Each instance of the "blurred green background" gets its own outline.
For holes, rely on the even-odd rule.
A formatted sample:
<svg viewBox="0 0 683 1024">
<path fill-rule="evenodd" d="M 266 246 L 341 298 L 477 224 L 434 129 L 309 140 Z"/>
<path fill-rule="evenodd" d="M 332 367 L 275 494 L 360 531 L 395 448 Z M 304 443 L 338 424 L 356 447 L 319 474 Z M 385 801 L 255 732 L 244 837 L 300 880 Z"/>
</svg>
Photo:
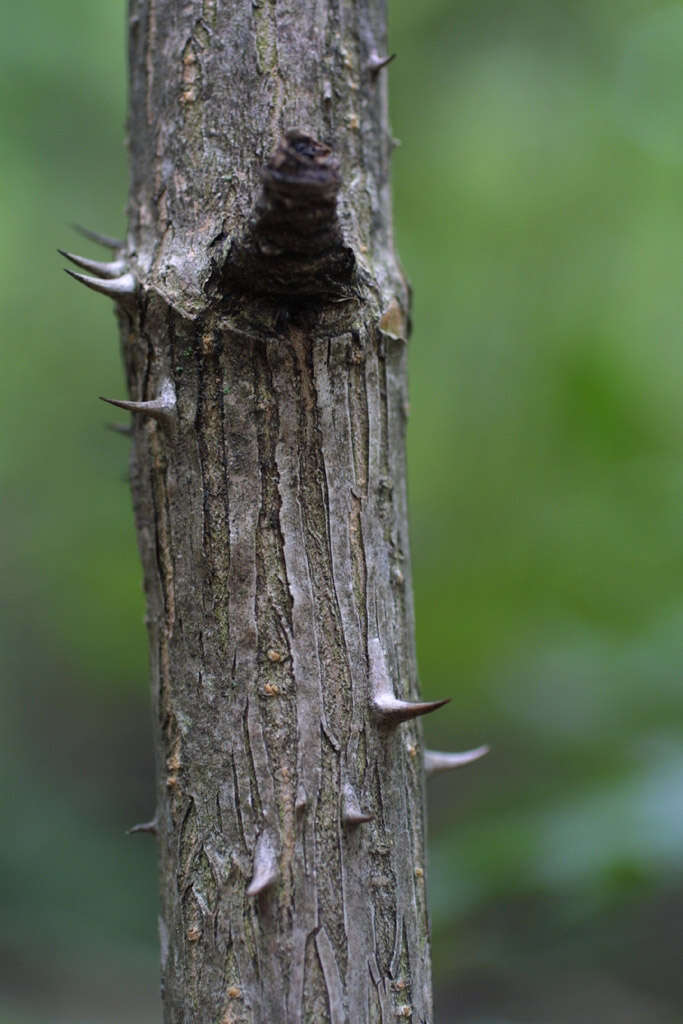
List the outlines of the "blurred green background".
<svg viewBox="0 0 683 1024">
<path fill-rule="evenodd" d="M 400 255 L 416 291 L 411 366 L 410 485 L 419 654 L 425 695 L 455 695 L 447 711 L 424 722 L 430 746 L 449 749 L 492 743 L 486 760 L 430 783 L 431 889 L 438 1024 L 668 1024 L 683 1021 L 683 641 L 683 449 L 680 284 L 683 226 L 683 5 L 627 0 L 392 0 L 390 85 L 393 129 L 405 144 L 394 153 L 395 208 Z M 126 441 L 102 429 L 109 416 L 95 396 L 123 391 L 116 332 L 110 304 L 66 281 L 56 246 L 99 255 L 67 228 L 75 220 L 111 234 L 123 233 L 127 178 L 124 144 L 125 71 L 123 2 L 38 1 L 5 9 L 0 44 L 1 179 L 2 429 L 0 787 L 0 1024 L 158 1023 L 155 843 L 123 835 L 128 825 L 151 816 L 153 796 L 143 604 L 128 490 Z"/>
</svg>

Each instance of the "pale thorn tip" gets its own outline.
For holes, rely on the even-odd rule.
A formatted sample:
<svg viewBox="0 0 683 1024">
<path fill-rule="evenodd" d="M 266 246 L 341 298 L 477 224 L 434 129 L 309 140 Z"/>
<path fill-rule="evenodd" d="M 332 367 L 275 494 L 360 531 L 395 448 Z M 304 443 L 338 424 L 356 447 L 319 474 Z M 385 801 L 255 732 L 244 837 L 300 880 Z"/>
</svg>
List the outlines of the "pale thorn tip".
<svg viewBox="0 0 683 1024">
<path fill-rule="evenodd" d="M 99 261 L 86 258 L 58 248 L 58 252 L 65 258 L 69 260 L 76 265 L 102 278 L 111 279 L 120 277 L 125 273 L 127 266 L 126 261 L 122 259 L 111 261 Z"/>
<path fill-rule="evenodd" d="M 71 225 L 74 230 L 89 240 L 106 248 L 117 250 L 123 249 L 125 244 L 124 241 L 96 232 L 75 223 Z"/>
<path fill-rule="evenodd" d="M 156 817 L 149 821 L 137 824 L 127 830 L 127 834 L 130 835 L 138 833 L 147 833 L 157 835 L 158 833 L 158 825 Z"/>
<path fill-rule="evenodd" d="M 431 775 L 451 770 L 473 762 L 486 755 L 491 748 L 487 745 L 482 746 L 466 751 L 453 753 L 425 750 L 424 757 L 424 767 L 426 775 Z"/>
<path fill-rule="evenodd" d="M 264 831 L 260 835 L 255 847 L 252 878 L 246 892 L 247 896 L 256 896 L 263 892 L 274 884 L 278 876 L 277 852 L 272 838 L 268 832 Z"/>
<path fill-rule="evenodd" d="M 136 289 L 136 281 L 133 273 L 126 273 L 119 277 L 107 280 L 78 273 L 65 268 L 65 272 L 73 278 L 87 287 L 97 292 L 105 295 L 113 299 L 124 299 L 133 295 Z"/>
<path fill-rule="evenodd" d="M 362 811 L 356 792 L 350 784 L 346 783 L 343 787 L 342 793 L 341 812 L 342 820 L 345 825 L 352 827 L 371 821 L 374 816 Z"/>
</svg>

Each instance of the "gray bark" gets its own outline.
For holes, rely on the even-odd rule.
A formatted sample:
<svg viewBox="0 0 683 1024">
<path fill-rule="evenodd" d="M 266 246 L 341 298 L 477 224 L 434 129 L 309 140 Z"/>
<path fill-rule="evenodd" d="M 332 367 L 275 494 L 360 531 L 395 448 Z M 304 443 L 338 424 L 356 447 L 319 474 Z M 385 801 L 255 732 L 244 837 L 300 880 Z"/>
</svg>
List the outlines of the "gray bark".
<svg viewBox="0 0 683 1024">
<path fill-rule="evenodd" d="M 128 239 L 120 255 L 131 274 L 116 297 L 130 394 L 134 413 L 132 485 L 147 598 L 158 771 L 157 822 L 161 867 L 161 942 L 164 1020 L 176 1024 L 432 1021 L 424 849 L 423 767 L 417 715 L 434 707 L 406 703 L 417 699 L 405 478 L 407 288 L 394 257 L 391 226 L 386 74 L 375 66 L 387 47 L 383 0 L 130 0 L 130 136 L 131 174 Z"/>
</svg>

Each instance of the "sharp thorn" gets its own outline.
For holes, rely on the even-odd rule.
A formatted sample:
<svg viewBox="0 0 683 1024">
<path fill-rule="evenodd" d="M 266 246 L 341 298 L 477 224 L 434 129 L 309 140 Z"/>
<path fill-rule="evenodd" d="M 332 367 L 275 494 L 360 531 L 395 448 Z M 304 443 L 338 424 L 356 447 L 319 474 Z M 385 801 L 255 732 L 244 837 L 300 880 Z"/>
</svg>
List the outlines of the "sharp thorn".
<svg viewBox="0 0 683 1024">
<path fill-rule="evenodd" d="M 260 835 L 255 848 L 252 879 L 245 893 L 249 896 L 255 896 L 263 892 L 274 884 L 278 876 L 277 854 L 275 844 L 272 837 L 268 831 L 264 831 Z"/>
<path fill-rule="evenodd" d="M 450 698 L 429 702 L 410 702 L 387 695 L 375 699 L 374 704 L 375 715 L 386 725 L 395 725 L 432 712 L 449 703 Z"/>
<path fill-rule="evenodd" d="M 106 428 L 116 433 L 129 437 L 133 436 L 134 432 L 132 426 L 118 423 L 106 423 Z"/>
<path fill-rule="evenodd" d="M 125 273 L 127 265 L 125 260 L 121 259 L 107 262 L 99 261 L 85 258 L 61 249 L 56 250 L 65 258 L 69 260 L 76 265 L 95 274 L 102 278 L 110 279 L 119 277 Z"/>
<path fill-rule="evenodd" d="M 384 67 L 393 61 L 397 55 L 396 53 L 383 57 L 378 54 L 377 51 L 373 50 L 370 55 L 368 65 L 371 74 L 376 75 Z"/>
<path fill-rule="evenodd" d="M 356 792 L 350 784 L 346 783 L 343 787 L 342 791 L 341 812 L 342 820 L 345 825 L 349 827 L 354 827 L 373 820 L 373 815 L 362 811 Z"/>
<path fill-rule="evenodd" d="M 158 834 L 158 828 L 157 817 L 153 819 L 143 823 L 136 824 L 126 831 L 129 836 L 130 835 L 138 833 L 148 833 L 156 835 Z"/>
<path fill-rule="evenodd" d="M 162 386 L 161 393 L 158 398 L 147 401 L 140 401 L 118 400 L 99 396 L 102 401 L 133 413 L 147 415 L 160 420 L 172 421 L 175 415 L 176 407 L 176 399 L 174 387 L 170 381 L 166 380 Z"/>
<path fill-rule="evenodd" d="M 127 273 L 117 278 L 107 280 L 82 274 L 65 269 L 66 273 L 90 289 L 114 299 L 124 299 L 134 294 L 136 289 L 136 280 L 132 273 Z"/>
<path fill-rule="evenodd" d="M 405 721 L 434 711 L 448 703 L 450 698 L 429 702 L 413 702 L 400 699 L 395 696 L 392 683 L 389 677 L 386 662 L 379 638 L 371 638 L 368 642 L 368 650 L 373 710 L 380 722 L 389 726 L 395 726 Z"/>
<path fill-rule="evenodd" d="M 120 250 L 124 248 L 126 242 L 115 238 L 92 231 L 78 224 L 71 224 L 73 229 L 84 237 L 95 243 L 107 248 L 114 250 Z"/>
<path fill-rule="evenodd" d="M 159 420 L 167 420 L 172 415 L 173 407 L 169 407 L 160 400 L 155 400 L 138 402 L 125 400 L 120 400 L 99 396 L 102 401 L 135 414 L 146 415 Z M 122 432 L 126 432 L 124 427 Z"/>
<path fill-rule="evenodd" d="M 426 750 L 424 754 L 424 763 L 425 773 L 429 776 L 454 769 L 477 760 L 486 755 L 490 749 L 486 744 L 477 748 L 462 752 L 454 753 Z"/>
</svg>

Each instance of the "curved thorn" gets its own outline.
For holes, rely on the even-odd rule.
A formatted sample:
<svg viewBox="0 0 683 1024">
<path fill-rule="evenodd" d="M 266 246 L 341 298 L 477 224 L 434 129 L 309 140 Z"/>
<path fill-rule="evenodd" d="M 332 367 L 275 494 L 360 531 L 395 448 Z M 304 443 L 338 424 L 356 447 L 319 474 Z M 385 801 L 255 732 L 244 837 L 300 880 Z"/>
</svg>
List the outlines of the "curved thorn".
<svg viewBox="0 0 683 1024">
<path fill-rule="evenodd" d="M 424 755 L 424 763 L 425 773 L 429 776 L 454 769 L 477 760 L 486 755 L 490 749 L 487 744 L 467 751 L 455 753 L 425 750 Z"/>
<path fill-rule="evenodd" d="M 136 824 L 127 830 L 127 834 L 130 835 L 138 833 L 148 833 L 156 835 L 158 834 L 158 826 L 157 819 L 156 817 L 147 822 Z"/>
<path fill-rule="evenodd" d="M 373 820 L 373 815 L 362 811 L 357 795 L 350 783 L 345 783 L 342 790 L 341 814 L 343 823 L 349 827 L 353 827 Z"/>
<path fill-rule="evenodd" d="M 125 273 L 127 265 L 125 260 L 121 259 L 107 262 L 99 261 L 85 258 L 61 249 L 56 250 L 65 258 L 69 260 L 76 265 L 101 277 L 110 279 L 119 277 Z"/>
<path fill-rule="evenodd" d="M 274 884 L 278 876 L 277 853 L 275 845 L 269 832 L 264 830 L 257 841 L 254 856 L 252 879 L 246 891 L 247 896 L 258 895 Z"/>
<path fill-rule="evenodd" d="M 388 56 L 382 57 L 378 54 L 376 50 L 373 50 L 370 55 L 368 65 L 371 74 L 376 75 L 382 68 L 386 66 L 396 58 L 397 54 L 395 53 Z"/>
<path fill-rule="evenodd" d="M 118 400 L 99 395 L 100 400 L 119 408 L 123 409 L 132 413 L 149 415 L 155 418 L 161 418 L 168 415 L 168 411 L 159 400 L 143 401 L 139 402 L 127 400 Z"/>
<path fill-rule="evenodd" d="M 93 290 L 114 299 L 123 299 L 134 294 L 136 289 L 136 280 L 132 273 L 127 273 L 117 278 L 106 280 L 78 273 L 65 268 L 65 272 L 73 278 Z"/>
<path fill-rule="evenodd" d="M 95 243 L 107 248 L 114 250 L 124 249 L 125 241 L 95 232 L 73 222 L 72 228 L 84 237 Z"/>
<path fill-rule="evenodd" d="M 396 725 L 422 715 L 428 714 L 440 708 L 449 702 L 450 698 L 429 702 L 411 702 L 398 699 L 388 695 L 375 699 L 374 706 L 375 713 L 382 722 L 388 725 Z"/>
<path fill-rule="evenodd" d="M 141 401 L 117 400 L 99 396 L 102 401 L 133 413 L 147 415 L 160 420 L 172 421 L 175 415 L 176 407 L 176 399 L 174 387 L 170 380 L 165 380 L 162 386 L 161 393 L 158 398 L 147 401 Z"/>
<path fill-rule="evenodd" d="M 373 710 L 381 722 L 391 727 L 419 716 L 433 712 L 449 702 L 450 698 L 429 702 L 414 702 L 398 699 L 394 694 L 392 683 L 389 677 L 386 662 L 379 638 L 371 638 L 368 642 L 368 651 Z"/>
<path fill-rule="evenodd" d="M 105 425 L 107 429 L 125 436 L 129 437 L 133 436 L 134 432 L 132 426 L 124 424 L 114 423 L 109 423 Z"/>
</svg>

